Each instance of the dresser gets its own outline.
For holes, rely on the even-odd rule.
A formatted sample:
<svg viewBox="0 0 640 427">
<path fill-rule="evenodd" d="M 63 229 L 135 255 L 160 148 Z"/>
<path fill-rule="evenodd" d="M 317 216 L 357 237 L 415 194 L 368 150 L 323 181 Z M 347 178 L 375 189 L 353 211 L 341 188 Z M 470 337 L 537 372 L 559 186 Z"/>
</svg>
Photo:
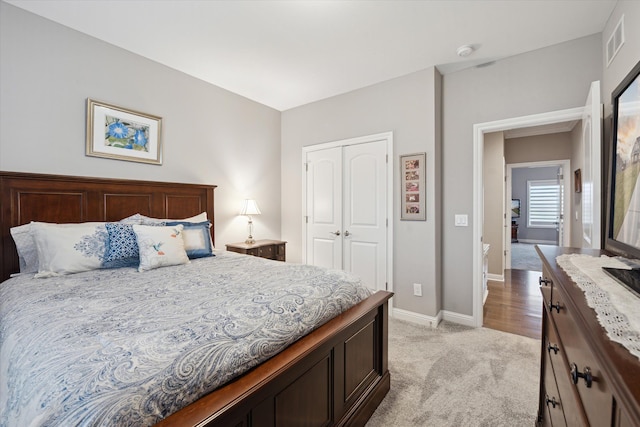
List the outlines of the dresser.
<svg viewBox="0 0 640 427">
<path fill-rule="evenodd" d="M 268 240 L 264 240 L 256 240 L 255 243 L 249 244 L 243 242 L 237 243 L 226 244 L 226 249 L 230 251 L 264 258 L 286 262 L 286 241 Z"/>
<path fill-rule="evenodd" d="M 561 248 L 554 246 L 538 246 L 537 250 L 542 260 L 543 270 L 540 279 L 540 287 L 543 297 L 543 309 L 538 426 L 604 426 L 625 427 L 640 426 L 640 361 L 621 345 L 608 339 L 606 332 L 598 322 L 595 311 L 588 306 L 583 292 L 556 263 L 556 256 L 567 253 L 580 253 L 599 257 L 604 251 Z"/>
</svg>

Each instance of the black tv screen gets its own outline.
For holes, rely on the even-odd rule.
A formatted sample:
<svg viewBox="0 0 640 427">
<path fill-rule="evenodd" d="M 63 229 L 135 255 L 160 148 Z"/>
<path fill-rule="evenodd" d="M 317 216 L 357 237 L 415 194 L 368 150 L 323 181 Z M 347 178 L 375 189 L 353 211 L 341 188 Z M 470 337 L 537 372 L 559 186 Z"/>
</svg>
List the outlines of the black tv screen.
<svg viewBox="0 0 640 427">
<path fill-rule="evenodd" d="M 613 113 L 611 150 L 609 157 L 607 231 L 605 242 L 605 249 L 621 255 L 633 258 L 640 258 L 640 61 L 612 93 L 612 101 Z"/>
</svg>

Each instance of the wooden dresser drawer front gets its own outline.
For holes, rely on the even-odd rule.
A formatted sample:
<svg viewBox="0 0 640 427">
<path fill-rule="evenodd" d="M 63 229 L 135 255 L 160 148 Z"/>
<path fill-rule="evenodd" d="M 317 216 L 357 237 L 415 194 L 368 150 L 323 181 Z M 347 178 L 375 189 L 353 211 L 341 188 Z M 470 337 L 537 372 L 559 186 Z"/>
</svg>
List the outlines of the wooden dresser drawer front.
<svg viewBox="0 0 640 427">
<path fill-rule="evenodd" d="M 543 295 L 543 301 L 546 306 L 551 299 L 553 285 L 553 280 L 547 272 L 543 268 L 543 273 L 539 280 L 540 288 Z"/>
<path fill-rule="evenodd" d="M 269 259 L 275 259 L 274 248 L 273 244 L 268 246 L 264 246 L 259 248 L 259 252 L 258 256 Z"/>
<path fill-rule="evenodd" d="M 557 329 L 558 338 L 565 353 L 570 384 L 574 384 L 570 373 L 572 364 L 575 364 L 580 374 L 586 374 L 586 367 L 590 372 L 593 379 L 591 387 L 587 387 L 587 382 L 585 378 L 578 378 L 578 382 L 573 386 L 578 392 L 582 401 L 582 405 L 590 424 L 594 426 L 606 426 L 611 424 L 613 407 L 611 393 L 603 375 L 602 370 L 577 325 L 574 318 L 565 304 L 565 299 L 562 292 L 557 287 L 553 293 L 553 304 L 560 306 L 559 312 L 556 308 L 549 309 L 551 319 Z"/>
<path fill-rule="evenodd" d="M 551 296 L 552 290 L 550 286 L 541 286 L 540 289 L 543 299 L 543 303 L 545 307 L 548 307 L 551 300 Z"/>
<path fill-rule="evenodd" d="M 544 425 L 550 425 L 554 427 L 566 427 L 567 425 L 564 416 L 564 412 L 557 398 L 552 398 L 553 392 L 547 392 L 546 399 L 547 399 L 546 410 L 546 415 L 549 422 Z M 549 400 L 555 399 L 556 403 L 555 408 Z"/>
<path fill-rule="evenodd" d="M 568 373 L 568 368 L 569 364 L 566 358 L 565 351 L 559 338 L 553 321 L 547 322 L 547 328 L 545 332 L 546 339 L 544 348 L 547 353 L 547 357 L 554 370 L 555 380 L 558 392 L 561 397 L 566 423 L 570 426 L 587 425 L 586 417 L 578 396 L 577 391 Z"/>
</svg>

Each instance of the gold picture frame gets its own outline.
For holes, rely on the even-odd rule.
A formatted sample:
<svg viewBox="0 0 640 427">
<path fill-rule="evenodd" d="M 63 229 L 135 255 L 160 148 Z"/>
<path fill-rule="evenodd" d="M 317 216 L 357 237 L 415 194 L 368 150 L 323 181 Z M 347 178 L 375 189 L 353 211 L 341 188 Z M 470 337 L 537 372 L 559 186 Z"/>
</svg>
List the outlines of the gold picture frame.
<svg viewBox="0 0 640 427">
<path fill-rule="evenodd" d="M 162 164 L 162 142 L 161 138 L 162 126 L 162 117 L 136 111 L 88 98 L 87 102 L 86 123 L 86 155 L 90 156 L 160 165 Z"/>
</svg>

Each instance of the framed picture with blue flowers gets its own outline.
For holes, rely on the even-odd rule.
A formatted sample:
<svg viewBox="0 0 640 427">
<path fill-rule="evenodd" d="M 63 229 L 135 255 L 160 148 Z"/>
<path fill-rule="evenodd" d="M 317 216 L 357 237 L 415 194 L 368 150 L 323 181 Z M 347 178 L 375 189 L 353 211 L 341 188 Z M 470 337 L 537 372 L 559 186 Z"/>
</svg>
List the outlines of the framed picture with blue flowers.
<svg viewBox="0 0 640 427">
<path fill-rule="evenodd" d="M 91 156 L 162 165 L 162 149 L 161 138 L 162 118 L 160 117 L 89 99 L 87 99 L 87 114 L 86 155 Z"/>
</svg>

